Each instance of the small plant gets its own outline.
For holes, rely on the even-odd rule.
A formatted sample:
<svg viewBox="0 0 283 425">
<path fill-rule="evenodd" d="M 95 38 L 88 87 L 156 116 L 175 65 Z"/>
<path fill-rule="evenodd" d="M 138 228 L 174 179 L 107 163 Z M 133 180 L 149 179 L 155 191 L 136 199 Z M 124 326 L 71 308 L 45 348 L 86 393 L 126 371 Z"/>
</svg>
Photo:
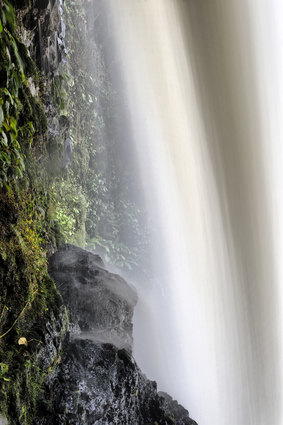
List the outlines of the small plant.
<svg viewBox="0 0 283 425">
<path fill-rule="evenodd" d="M 2 0 L 0 10 L 0 55 L 1 67 L 0 65 L 1 81 L 6 84 L 0 88 L 0 186 L 3 184 L 7 185 L 8 178 L 15 179 L 22 176 L 22 173 L 25 167 L 23 158 L 18 140 L 17 117 L 21 106 L 18 100 L 18 94 L 19 88 L 22 84 L 26 84 L 26 81 L 23 69 L 23 64 L 18 51 L 17 44 L 15 39 L 10 31 L 13 31 L 15 26 L 15 19 L 12 7 L 7 0 Z"/>
<path fill-rule="evenodd" d="M 11 380 L 10 379 L 4 376 L 8 371 L 9 367 L 8 365 L 4 363 L 0 363 L 0 379 L 2 379 L 7 382 Z"/>
<path fill-rule="evenodd" d="M 171 420 L 174 424 L 175 425 L 177 424 L 176 420 L 173 413 L 169 411 L 165 411 L 166 416 L 171 419 Z"/>
<path fill-rule="evenodd" d="M 51 97 L 53 105 L 55 106 L 58 112 L 59 113 L 60 113 L 65 109 L 66 105 L 67 94 L 64 88 L 63 82 L 68 80 L 70 79 L 66 73 L 62 74 L 61 74 L 54 76 L 54 77 L 51 84 Z"/>
</svg>

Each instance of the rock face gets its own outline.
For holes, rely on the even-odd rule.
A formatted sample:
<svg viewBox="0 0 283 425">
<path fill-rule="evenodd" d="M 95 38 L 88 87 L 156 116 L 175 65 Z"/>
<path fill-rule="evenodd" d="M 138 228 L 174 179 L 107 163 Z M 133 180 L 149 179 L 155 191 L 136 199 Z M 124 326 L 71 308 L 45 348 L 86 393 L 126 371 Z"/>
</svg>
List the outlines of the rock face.
<svg viewBox="0 0 283 425">
<path fill-rule="evenodd" d="M 19 23 L 18 36 L 27 48 L 29 56 L 35 61 L 43 76 L 41 84 L 44 89 L 41 95 L 44 105 L 44 110 L 47 121 L 48 129 L 45 142 L 47 146 L 48 155 L 43 152 L 39 158 L 44 168 L 48 170 L 50 174 L 56 174 L 61 171 L 66 171 L 71 164 L 72 160 L 72 141 L 70 137 L 68 118 L 64 115 L 59 116 L 59 110 L 61 110 L 61 88 L 63 77 L 63 65 L 66 61 L 67 51 L 65 43 L 65 26 L 63 18 L 63 0 L 16 0 L 15 4 L 17 19 Z M 34 78 L 30 77 L 27 82 L 31 93 L 38 101 L 40 91 Z"/>
<path fill-rule="evenodd" d="M 100 257 L 82 249 L 68 244 L 63 251 L 59 251 L 50 258 L 49 274 L 54 279 L 70 314 L 70 328 L 72 333 L 82 338 L 87 338 L 99 343 L 113 343 L 119 348 L 125 348 L 131 352 L 133 339 L 132 334 L 132 323 L 133 309 L 137 302 L 137 295 L 136 290 L 125 282 L 120 276 L 110 273 L 103 267 L 103 263 Z"/>
<path fill-rule="evenodd" d="M 8 425 L 8 421 L 0 414 L 0 425 Z"/>
<path fill-rule="evenodd" d="M 23 23 L 24 27 L 21 34 L 22 40 L 28 48 L 31 57 L 35 59 L 39 68 L 47 76 L 53 76 L 56 72 L 61 61 L 65 60 L 67 53 L 65 43 L 65 25 L 63 19 L 63 0 L 31 0 L 30 2 L 25 0 L 17 0 L 15 3 L 16 9 L 18 9 L 18 18 Z"/>
<path fill-rule="evenodd" d="M 35 420 L 34 424 L 50 425 L 77 424 L 108 425 L 112 424 L 123 425 L 197 425 L 189 416 L 188 411 L 166 394 L 157 392 L 157 384 L 149 380 L 142 373 L 131 354 L 132 342 L 132 326 L 131 322 L 134 306 L 137 301 L 136 291 L 120 277 L 106 271 L 99 256 L 72 246 L 67 246 L 62 250 L 54 254 L 50 261 L 50 274 L 55 281 L 70 314 L 70 334 L 65 343 L 62 358 L 57 370 L 50 374 L 46 383 L 45 399 L 40 409 L 41 413 Z M 48 407 L 50 401 L 52 405 L 52 411 Z"/>
</svg>

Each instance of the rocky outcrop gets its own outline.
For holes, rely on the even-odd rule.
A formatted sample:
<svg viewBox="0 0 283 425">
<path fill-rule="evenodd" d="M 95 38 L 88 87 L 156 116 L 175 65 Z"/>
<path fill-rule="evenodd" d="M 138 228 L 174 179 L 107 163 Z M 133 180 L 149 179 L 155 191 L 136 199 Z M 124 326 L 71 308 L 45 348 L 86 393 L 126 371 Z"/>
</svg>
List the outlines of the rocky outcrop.
<svg viewBox="0 0 283 425">
<path fill-rule="evenodd" d="M 132 323 L 133 309 L 137 302 L 137 293 L 134 287 L 130 286 L 124 279 L 117 275 L 109 272 L 103 267 L 103 263 L 100 257 L 82 249 L 68 244 L 64 249 L 53 255 L 50 260 L 49 271 L 50 276 L 55 280 L 56 284 L 69 311 L 70 325 L 71 333 L 81 338 L 87 338 L 99 343 L 112 343 L 119 348 L 125 348 L 131 352 L 133 339 L 132 334 Z"/>
<path fill-rule="evenodd" d="M 8 425 L 8 423 L 7 419 L 3 416 L 2 416 L 0 412 L 0 425 Z"/>
<path fill-rule="evenodd" d="M 196 425 L 186 410 L 165 393 L 158 393 L 156 383 L 147 379 L 136 363 L 131 353 L 132 341 L 132 326 L 131 321 L 134 307 L 137 301 L 137 292 L 120 277 L 105 270 L 100 257 L 82 249 L 67 245 L 64 249 L 54 254 L 50 260 L 50 274 L 55 281 L 69 312 L 71 333 L 65 342 L 61 361 L 56 370 L 48 376 L 40 413 L 35 419 L 34 424 L 49 425 L 73 424 L 118 425 Z"/>
<path fill-rule="evenodd" d="M 63 19 L 63 0 L 33 0 L 29 1 L 21 0 L 16 0 L 15 5 L 20 25 L 20 33 L 22 41 L 26 46 L 31 56 L 37 63 L 38 67 L 45 75 L 49 77 L 54 75 L 58 69 L 60 62 L 66 58 L 67 52 L 65 44 L 65 25 Z"/>
<path fill-rule="evenodd" d="M 67 51 L 65 41 L 65 24 L 63 18 L 63 0 L 32 0 L 28 2 L 25 0 L 17 0 L 15 3 L 17 17 L 19 24 L 17 33 L 20 39 L 25 45 L 28 51 L 28 55 L 34 60 L 41 72 L 42 76 L 39 89 L 39 81 L 33 76 L 27 80 L 29 90 L 34 98 L 42 103 L 47 121 L 47 133 L 45 136 L 44 144 L 48 147 L 40 154 L 39 159 L 43 166 L 51 174 L 57 174 L 62 171 L 66 171 L 71 164 L 72 160 L 72 143 L 69 130 L 69 119 L 64 115 L 59 116 L 63 106 L 62 82 L 64 79 L 63 65 L 66 60 Z"/>
</svg>

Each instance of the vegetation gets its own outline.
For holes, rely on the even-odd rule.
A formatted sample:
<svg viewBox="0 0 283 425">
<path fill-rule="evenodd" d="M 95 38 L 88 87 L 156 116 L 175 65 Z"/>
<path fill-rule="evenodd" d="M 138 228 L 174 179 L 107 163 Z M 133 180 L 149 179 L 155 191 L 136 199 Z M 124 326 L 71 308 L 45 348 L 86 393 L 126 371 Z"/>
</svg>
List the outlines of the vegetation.
<svg viewBox="0 0 283 425">
<path fill-rule="evenodd" d="M 22 106 L 18 98 L 18 94 L 20 86 L 26 84 L 25 76 L 23 70 L 23 64 L 19 54 L 16 41 L 12 34 L 15 26 L 15 19 L 13 10 L 11 6 L 8 2 L 3 0 L 1 3 L 0 38 L 0 60 L 1 66 L 0 81 L 4 82 L 4 86 L 0 88 L 0 181 L 0 185 L 4 183 L 6 185 L 9 178 L 14 179 L 18 177 L 22 177 L 22 172 L 24 168 L 24 163 L 22 155 L 20 145 L 17 139 L 18 134 L 17 119 Z M 32 125 L 28 125 L 31 133 L 33 129 Z M 25 131 L 21 127 L 20 132 Z"/>
<path fill-rule="evenodd" d="M 47 265 L 48 250 L 56 248 L 64 238 L 57 229 L 55 219 L 52 213 L 52 199 L 50 195 L 51 179 L 39 165 L 39 155 L 47 150 L 45 133 L 47 129 L 47 122 L 42 101 L 43 96 L 44 82 L 25 47 L 16 36 L 15 16 L 12 6 L 5 0 L 0 0 L 0 11 L 0 411 L 14 423 L 30 424 L 35 413 L 37 404 L 45 378 L 56 364 L 59 356 L 59 351 L 45 367 L 40 360 L 46 332 L 46 323 L 54 321 L 62 309 L 62 302 L 54 283 L 48 276 Z M 29 79 L 38 89 L 39 96 L 32 96 L 29 86 Z"/>
<path fill-rule="evenodd" d="M 67 0 L 65 6 L 66 31 L 68 44 L 68 59 L 65 71 L 69 78 L 60 79 L 61 91 L 65 99 L 63 113 L 68 116 L 74 152 L 72 166 L 63 182 L 59 181 L 53 187 L 58 196 L 57 201 L 58 208 L 56 217 L 61 226 L 63 233 L 68 241 L 98 252 L 109 262 L 114 265 L 121 271 L 147 276 L 150 272 L 149 247 L 149 238 L 150 228 L 143 210 L 141 199 L 137 193 L 138 183 L 134 155 L 131 149 L 133 144 L 125 130 L 125 124 L 120 112 L 123 93 L 114 91 L 111 81 L 111 76 L 105 65 L 105 52 L 102 46 L 106 42 L 102 27 L 107 26 L 102 10 L 99 15 L 93 8 Z"/>
<path fill-rule="evenodd" d="M 9 180 L 9 190 L 2 188 L 0 195 L 1 208 L 0 219 L 0 307 L 0 357 L 1 361 L 0 388 L 0 409 L 2 413 L 9 414 L 10 418 L 16 420 L 20 416 L 25 419 L 21 422 L 29 424 L 36 411 L 38 397 L 45 378 L 56 364 L 59 354 L 59 351 L 46 367 L 41 366 L 40 351 L 45 342 L 46 324 L 58 317 L 62 304 L 61 298 L 56 289 L 54 282 L 49 278 L 47 268 L 47 248 L 56 242 L 56 237 L 51 225 L 52 220 L 48 214 L 48 200 L 44 192 L 42 184 L 32 185 L 30 180 L 26 176 L 17 185 Z M 19 342 L 24 339 L 24 343 Z"/>
</svg>

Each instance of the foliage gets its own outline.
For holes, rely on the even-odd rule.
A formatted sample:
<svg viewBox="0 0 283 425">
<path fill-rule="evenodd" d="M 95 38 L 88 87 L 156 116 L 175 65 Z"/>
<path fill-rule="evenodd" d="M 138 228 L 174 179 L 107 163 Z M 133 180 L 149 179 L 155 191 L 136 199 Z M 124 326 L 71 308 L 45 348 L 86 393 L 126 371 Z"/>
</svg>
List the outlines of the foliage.
<svg viewBox="0 0 283 425">
<path fill-rule="evenodd" d="M 15 17 L 13 8 L 10 3 L 6 0 L 1 0 L 0 17 L 0 31 L 1 33 L 4 29 L 6 27 L 12 30 L 14 30 L 15 26 Z"/>
<path fill-rule="evenodd" d="M 88 5 L 83 6 L 70 0 L 65 2 L 66 31 L 69 55 L 66 70 L 69 78 L 59 82 L 66 93 L 65 111 L 71 124 L 70 133 L 72 137 L 74 150 L 72 166 L 65 180 L 56 186 L 57 200 L 57 220 L 60 224 L 67 241 L 85 246 L 89 249 L 98 251 L 107 261 L 113 264 L 120 270 L 137 272 L 146 275 L 150 274 L 149 247 L 149 238 L 150 228 L 135 189 L 138 185 L 135 172 L 136 166 L 130 147 L 133 143 L 125 133 L 123 121 L 120 114 L 122 94 L 114 90 L 111 81 L 111 77 L 105 65 L 105 53 L 102 47 L 104 42 L 102 32 L 98 29 L 105 26 L 103 14 L 93 16 L 96 12 Z M 91 25 L 95 22 L 95 28 Z"/>
<path fill-rule="evenodd" d="M 70 169 L 68 177 L 53 183 L 51 194 L 53 204 L 57 206 L 54 211 L 54 219 L 59 225 L 63 236 L 68 242 L 77 244 L 78 245 L 84 245 L 85 235 L 84 234 L 84 225 L 86 218 L 87 202 L 83 193 L 80 185 L 78 185 L 76 179 Z"/>
<path fill-rule="evenodd" d="M 87 245 L 88 249 L 97 249 L 104 255 L 105 259 L 116 266 L 121 269 L 131 270 L 137 268 L 141 269 L 146 274 L 148 265 L 144 260 L 147 256 L 146 248 L 147 250 L 146 238 L 149 238 L 143 220 L 143 213 L 135 203 L 131 202 L 127 199 L 119 199 L 115 205 L 111 197 L 108 197 L 108 188 L 103 186 L 106 182 L 98 177 L 91 182 L 98 180 L 99 186 L 95 196 L 91 200 L 92 207 L 89 211 L 87 223 L 88 234 Z"/>
<path fill-rule="evenodd" d="M 1 226 L 0 239 L 1 269 L 3 274 L 2 279 L 5 277 L 5 286 L 3 280 L 0 282 L 3 287 L 1 294 L 1 301 L 5 299 L 5 304 L 9 303 L 13 304 L 16 296 L 17 300 L 17 312 L 22 311 L 27 302 L 33 302 L 37 297 L 41 297 L 40 290 L 42 283 L 48 275 L 47 271 L 46 240 L 43 238 L 46 233 L 45 223 L 43 219 L 45 212 L 44 198 L 39 191 L 34 193 L 34 187 L 24 187 L 22 188 L 11 185 L 12 190 L 5 192 L 4 188 L 0 193 L 1 198 L 0 221 Z M 11 211 L 9 216 L 6 215 L 7 210 Z M 16 313 L 13 317 L 19 317 Z M 46 306 L 41 306 L 44 310 Z"/>
<path fill-rule="evenodd" d="M 33 141 L 33 137 L 35 133 L 44 133 L 47 127 L 45 115 L 39 102 L 32 97 L 26 81 L 25 69 L 28 76 L 36 72 L 35 66 L 33 62 L 28 56 L 26 47 L 19 41 L 15 35 L 15 18 L 12 6 L 5 0 L 1 0 L 0 15 L 0 115 L 0 188 L 3 184 L 7 186 L 9 180 L 14 180 L 23 177 L 23 173 L 25 169 L 25 149 L 28 149 Z"/>
<path fill-rule="evenodd" d="M 0 36 L 0 58 L 1 66 L 0 75 L 5 87 L 0 87 L 0 185 L 7 182 L 9 177 L 13 178 L 22 177 L 22 172 L 24 168 L 24 163 L 23 158 L 20 152 L 20 146 L 17 140 L 18 131 L 17 130 L 17 115 L 21 105 L 17 102 L 19 86 L 26 82 L 21 59 L 19 55 L 16 42 L 8 28 L 13 30 L 15 20 L 13 10 L 7 1 L 3 1 L 1 5 Z"/>
<path fill-rule="evenodd" d="M 51 96 L 52 102 L 56 109 L 57 109 L 58 113 L 60 113 L 65 110 L 66 102 L 66 92 L 63 87 L 63 84 L 64 80 L 68 80 L 69 78 L 67 74 L 60 74 L 54 76 L 51 83 Z"/>
</svg>

